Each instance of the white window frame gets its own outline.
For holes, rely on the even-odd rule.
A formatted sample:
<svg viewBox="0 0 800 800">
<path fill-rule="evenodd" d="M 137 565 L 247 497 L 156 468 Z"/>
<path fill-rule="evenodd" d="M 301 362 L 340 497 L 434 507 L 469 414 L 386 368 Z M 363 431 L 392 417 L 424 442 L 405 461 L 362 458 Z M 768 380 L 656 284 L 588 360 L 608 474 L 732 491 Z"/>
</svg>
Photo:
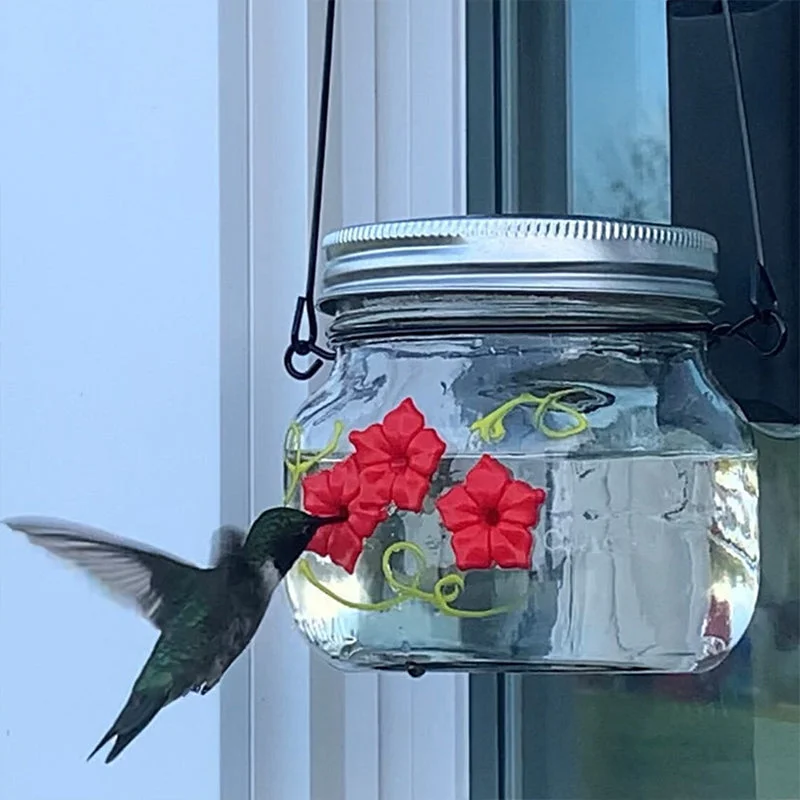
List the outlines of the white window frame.
<svg viewBox="0 0 800 800">
<path fill-rule="evenodd" d="M 224 521 L 245 523 L 259 510 L 280 502 L 282 444 L 285 428 L 310 388 L 285 376 L 282 361 L 296 296 L 303 291 L 325 11 L 323 0 L 266 1 L 219 0 L 220 27 L 222 510 Z M 224 680 L 221 693 L 221 799 L 235 800 L 464 800 L 469 796 L 468 677 L 463 674 L 436 674 L 416 680 L 402 674 L 340 673 L 321 661 L 293 628 L 284 593 L 280 591 L 252 647 Z M 339 0 L 323 229 L 360 222 L 466 211 L 465 0 Z"/>
</svg>

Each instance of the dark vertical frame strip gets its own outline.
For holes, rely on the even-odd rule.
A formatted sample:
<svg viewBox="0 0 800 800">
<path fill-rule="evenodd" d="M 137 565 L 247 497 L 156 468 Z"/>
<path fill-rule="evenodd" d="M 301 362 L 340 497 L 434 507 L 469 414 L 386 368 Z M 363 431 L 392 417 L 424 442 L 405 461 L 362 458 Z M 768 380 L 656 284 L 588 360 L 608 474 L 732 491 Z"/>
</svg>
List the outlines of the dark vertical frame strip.
<svg viewBox="0 0 800 800">
<path fill-rule="evenodd" d="M 494 72 L 496 58 L 494 51 L 496 46 L 494 28 L 495 10 L 495 0 L 466 0 L 466 13 L 467 134 L 467 213 L 496 213 L 499 201 L 496 189 L 496 155 L 497 121 Z"/>
<path fill-rule="evenodd" d="M 491 5 L 492 64 L 492 88 L 493 151 L 494 203 L 493 211 L 497 213 L 510 212 L 503 204 L 504 189 L 503 184 L 503 150 L 506 145 L 507 133 L 503 129 L 503 120 L 502 105 L 506 96 L 503 85 L 503 72 L 502 67 L 504 42 L 501 4 L 500 0 L 492 0 Z M 509 3 L 517 0 L 508 0 Z"/>
<path fill-rule="evenodd" d="M 495 24 L 498 14 L 498 0 L 466 0 L 467 148 L 467 213 L 497 213 L 502 195 L 499 189 L 501 142 L 497 69 L 499 61 L 498 40 Z M 470 800 L 499 800 L 503 797 L 501 783 L 501 739 L 503 727 L 498 691 L 500 677 L 492 674 L 475 674 L 469 678 L 469 707 Z"/>
<path fill-rule="evenodd" d="M 535 2 L 517 0 L 517 16 L 518 31 L 511 42 L 507 36 L 504 41 L 517 48 L 518 94 L 509 100 L 517 104 L 517 119 L 520 146 L 515 154 L 518 186 L 518 207 L 508 211 L 524 214 L 561 214 L 569 212 L 570 191 L 569 80 L 568 16 L 569 8 L 567 0 L 539 0 Z"/>
</svg>

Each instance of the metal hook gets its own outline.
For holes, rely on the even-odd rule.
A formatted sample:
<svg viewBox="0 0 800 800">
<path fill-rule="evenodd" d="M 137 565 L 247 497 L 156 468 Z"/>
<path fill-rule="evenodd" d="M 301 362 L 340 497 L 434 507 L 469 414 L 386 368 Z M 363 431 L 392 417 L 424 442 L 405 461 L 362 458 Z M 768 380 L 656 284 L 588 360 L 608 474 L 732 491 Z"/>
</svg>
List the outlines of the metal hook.
<svg viewBox="0 0 800 800">
<path fill-rule="evenodd" d="M 765 357 L 773 357 L 780 353 L 784 348 L 788 340 L 788 327 L 782 316 L 773 309 L 767 309 L 747 316 L 736 323 L 720 323 L 712 329 L 710 335 L 716 339 L 737 336 L 745 340 Z M 764 347 L 757 342 L 747 330 L 757 323 L 767 326 L 774 326 L 777 331 L 777 336 L 773 345 L 769 347 Z"/>
</svg>

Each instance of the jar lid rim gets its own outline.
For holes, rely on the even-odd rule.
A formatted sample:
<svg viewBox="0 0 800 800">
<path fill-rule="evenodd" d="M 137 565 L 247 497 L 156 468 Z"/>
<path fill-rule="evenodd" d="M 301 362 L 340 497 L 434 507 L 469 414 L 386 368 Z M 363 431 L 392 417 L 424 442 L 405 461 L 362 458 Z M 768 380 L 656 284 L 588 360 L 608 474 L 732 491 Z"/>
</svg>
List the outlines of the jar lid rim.
<svg viewBox="0 0 800 800">
<path fill-rule="evenodd" d="M 714 282 L 717 271 L 717 241 L 710 233 L 690 228 L 596 217 L 574 216 L 546 217 L 472 215 L 400 220 L 346 227 L 327 234 L 322 243 L 326 261 L 322 276 L 320 308 L 332 313 L 343 299 L 432 292 L 439 294 L 458 293 L 568 295 L 628 294 L 635 283 L 634 294 L 680 299 L 715 308 L 721 304 Z"/>
</svg>

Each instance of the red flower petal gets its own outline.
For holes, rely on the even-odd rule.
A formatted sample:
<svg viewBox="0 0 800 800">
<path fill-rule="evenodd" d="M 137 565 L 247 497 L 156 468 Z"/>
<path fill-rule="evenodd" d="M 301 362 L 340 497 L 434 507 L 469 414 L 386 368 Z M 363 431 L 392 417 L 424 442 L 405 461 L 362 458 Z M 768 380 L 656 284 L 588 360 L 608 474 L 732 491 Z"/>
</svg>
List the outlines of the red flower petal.
<svg viewBox="0 0 800 800">
<path fill-rule="evenodd" d="M 327 525 L 318 529 L 312 538 L 311 542 L 308 544 L 307 549 L 322 556 L 326 556 L 328 553 L 328 542 L 333 525 Z"/>
<path fill-rule="evenodd" d="M 406 398 L 394 409 L 386 414 L 381 424 L 372 425 L 363 431 L 352 431 L 349 438 L 355 449 L 353 457 L 359 469 L 364 502 L 370 504 L 385 505 L 393 501 L 398 508 L 419 512 L 422 507 L 423 500 L 430 486 L 430 478 L 437 466 L 447 446 L 433 429 L 424 427 L 425 419 L 410 398 Z"/>
<path fill-rule="evenodd" d="M 475 502 L 465 489 L 462 483 L 444 493 L 435 503 L 446 528 L 454 533 L 481 522 L 481 514 Z"/>
<path fill-rule="evenodd" d="M 332 526 L 334 529 L 330 535 L 328 553 L 332 561 L 345 569 L 348 573 L 352 574 L 357 560 L 363 549 L 363 540 L 353 532 L 349 525 L 345 523 Z"/>
<path fill-rule="evenodd" d="M 311 513 L 322 515 L 334 515 L 339 513 L 343 507 L 348 506 L 356 497 L 361 489 L 357 466 L 351 457 L 331 467 L 304 478 L 302 483 L 305 509 Z"/>
<path fill-rule="evenodd" d="M 396 477 L 394 472 L 388 469 L 383 465 L 376 465 L 361 469 L 360 476 L 362 484 L 362 496 L 365 504 L 383 506 L 391 502 L 393 485 Z"/>
<path fill-rule="evenodd" d="M 362 431 L 352 431 L 349 435 L 349 439 L 355 448 L 354 458 L 359 468 L 385 463 L 390 457 L 390 445 L 384 433 L 383 427 L 379 422 L 371 425 Z"/>
<path fill-rule="evenodd" d="M 534 538 L 530 530 L 538 521 L 540 508 L 547 496 L 542 489 L 532 487 L 523 481 L 513 480 L 509 470 L 490 456 L 484 455 L 467 474 L 464 480 L 437 499 L 436 505 L 445 526 L 452 534 L 452 544 L 459 569 L 488 568 L 495 564 L 503 568 L 530 568 Z"/>
<path fill-rule="evenodd" d="M 356 504 L 349 512 L 347 522 L 354 534 L 362 538 L 368 538 L 375 530 L 378 524 L 388 518 L 388 515 L 385 509 L 373 507 L 367 507 Z"/>
<path fill-rule="evenodd" d="M 499 524 L 490 530 L 490 544 L 492 560 L 499 566 L 505 568 L 519 568 L 523 569 L 530 568 L 531 562 L 533 542 L 533 536 L 527 527 L 502 520 Z"/>
<path fill-rule="evenodd" d="M 348 505 L 358 494 L 360 490 L 360 483 L 357 465 L 353 459 L 350 457 L 330 468 L 324 471 L 328 476 L 328 485 L 331 497 L 338 498 L 340 507 Z"/>
<path fill-rule="evenodd" d="M 511 481 L 509 470 L 498 461 L 487 455 L 483 455 L 472 469 L 467 473 L 464 483 L 466 490 L 479 506 L 483 508 L 497 508 L 500 498 L 503 494 L 506 487 Z"/>
<path fill-rule="evenodd" d="M 309 513 L 321 516 L 330 516 L 338 514 L 341 508 L 338 497 L 334 497 L 330 489 L 330 470 L 325 470 L 305 477 L 302 482 L 303 496 L 303 503 L 305 510 Z"/>
<path fill-rule="evenodd" d="M 490 536 L 488 525 L 478 523 L 462 529 L 452 537 L 452 544 L 457 567 L 462 570 L 488 568 L 491 564 L 489 541 Z"/>
<path fill-rule="evenodd" d="M 308 476 L 302 481 L 304 506 L 308 512 L 320 515 L 339 515 L 343 509 L 347 510 L 347 521 L 321 527 L 306 548 L 330 559 L 351 573 L 363 546 L 363 540 L 372 534 L 377 526 L 387 515 L 384 508 L 374 503 L 375 496 L 369 492 L 363 493 L 363 483 L 354 459 L 348 458 L 330 468 Z"/>
<path fill-rule="evenodd" d="M 406 453 L 409 466 L 420 474 L 430 477 L 437 467 L 446 448 L 446 444 L 433 429 L 427 428 L 419 431 L 413 438 L 409 444 Z"/>
<path fill-rule="evenodd" d="M 406 398 L 394 409 L 385 415 L 382 425 L 384 434 L 393 452 L 405 453 L 412 439 L 422 430 L 425 421 L 423 416 L 410 398 Z"/>
<path fill-rule="evenodd" d="M 407 469 L 396 476 L 392 488 L 392 498 L 398 509 L 403 509 L 417 512 L 421 511 L 423 500 L 430 484 L 430 480 L 411 469 Z"/>
<path fill-rule="evenodd" d="M 497 508 L 500 518 L 504 521 L 528 527 L 535 525 L 538 521 L 539 508 L 546 498 L 543 490 L 531 487 L 523 481 L 513 480 L 506 487 L 498 503 Z"/>
</svg>

